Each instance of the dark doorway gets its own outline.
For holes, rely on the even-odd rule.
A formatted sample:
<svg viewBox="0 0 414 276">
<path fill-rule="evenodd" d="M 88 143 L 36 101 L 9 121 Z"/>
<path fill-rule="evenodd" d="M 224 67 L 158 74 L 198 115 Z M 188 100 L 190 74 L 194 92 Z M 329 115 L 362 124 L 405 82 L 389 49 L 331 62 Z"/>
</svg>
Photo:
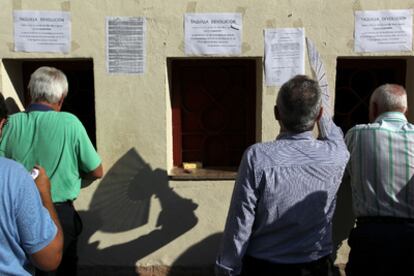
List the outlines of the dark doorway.
<svg viewBox="0 0 414 276">
<path fill-rule="evenodd" d="M 26 108 L 30 101 L 30 97 L 27 88 L 28 83 L 30 79 L 30 75 L 38 68 L 42 66 L 49 66 L 57 68 L 64 72 L 67 77 L 69 85 L 69 91 L 62 108 L 62 111 L 70 112 L 76 115 L 85 127 L 90 139 L 96 148 L 96 133 L 95 110 L 94 82 L 93 69 L 93 59 L 81 59 L 79 60 L 26 60 L 22 61 L 22 74 L 24 94 L 23 104 Z"/>
<path fill-rule="evenodd" d="M 356 124 L 364 124 L 369 122 L 369 114 L 368 110 L 370 97 L 375 88 L 386 83 L 390 83 L 399 84 L 405 87 L 406 63 L 406 59 L 365 59 L 343 58 L 338 58 L 337 63 L 336 85 L 335 112 L 334 120 L 342 129 L 344 133 Z"/>
</svg>

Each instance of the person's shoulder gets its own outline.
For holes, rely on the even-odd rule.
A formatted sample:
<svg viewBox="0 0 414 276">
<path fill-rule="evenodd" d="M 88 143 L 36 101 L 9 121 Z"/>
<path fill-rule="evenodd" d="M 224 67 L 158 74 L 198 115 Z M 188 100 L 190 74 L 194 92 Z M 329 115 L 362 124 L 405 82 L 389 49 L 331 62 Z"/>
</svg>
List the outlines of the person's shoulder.
<svg viewBox="0 0 414 276">
<path fill-rule="evenodd" d="M 357 130 L 361 130 L 377 128 L 380 125 L 377 123 L 369 123 L 365 124 L 358 124 L 351 128 L 350 130 L 354 131 Z"/>
<path fill-rule="evenodd" d="M 0 157 L 0 166 L 3 168 L 14 168 L 23 167 L 22 165 L 15 161 L 14 160 L 3 157 Z"/>
<path fill-rule="evenodd" d="M 59 111 L 61 112 L 55 112 L 57 115 L 58 116 L 62 118 L 63 119 L 70 121 L 79 122 L 79 120 L 77 116 L 72 113 L 63 111 Z"/>
<path fill-rule="evenodd" d="M 272 152 L 274 151 L 277 146 L 275 141 L 270 141 L 268 142 L 262 142 L 251 145 L 246 149 L 245 154 L 249 159 L 262 160 Z"/>
<path fill-rule="evenodd" d="M 23 111 L 21 112 L 19 112 L 9 115 L 8 120 L 9 122 L 15 120 L 19 120 L 23 118 L 27 117 L 27 113 Z"/>
<path fill-rule="evenodd" d="M 64 122 L 66 126 L 70 126 L 69 125 L 76 127 L 80 127 L 83 126 L 81 122 L 77 116 L 69 112 L 61 111 L 59 112 L 54 112 L 55 114 L 59 119 L 59 121 Z"/>
<path fill-rule="evenodd" d="M 353 127 L 347 131 L 347 135 L 360 131 L 368 131 L 372 130 L 377 129 L 380 127 L 380 124 L 376 123 L 370 123 L 366 124 L 358 124 Z"/>
<path fill-rule="evenodd" d="M 269 147 L 271 143 L 269 142 L 259 142 L 254 144 L 253 144 L 249 146 L 246 150 L 246 152 L 259 152 L 264 150 L 268 147 Z"/>
<path fill-rule="evenodd" d="M 250 146 L 249 145 L 249 149 L 258 151 L 267 150 L 267 149 L 276 147 L 276 145 L 275 141 L 267 141 L 263 142 L 260 142 L 253 144 Z"/>
<path fill-rule="evenodd" d="M 80 122 L 76 115 L 73 114 L 68 112 L 62 111 L 36 111 L 34 112 L 20 112 L 13 115 L 11 116 L 15 116 L 17 118 L 23 117 L 27 115 L 27 114 L 31 115 L 35 117 L 42 118 L 42 120 L 46 120 L 50 122 L 50 120 L 54 121 L 58 121 L 60 123 L 72 123 L 70 122 L 78 123 Z"/>
<path fill-rule="evenodd" d="M 7 174 L 11 175 L 18 174 L 26 174 L 27 172 L 23 165 L 11 159 L 6 158 L 4 157 L 0 157 L 0 170 L 1 174 Z"/>
</svg>

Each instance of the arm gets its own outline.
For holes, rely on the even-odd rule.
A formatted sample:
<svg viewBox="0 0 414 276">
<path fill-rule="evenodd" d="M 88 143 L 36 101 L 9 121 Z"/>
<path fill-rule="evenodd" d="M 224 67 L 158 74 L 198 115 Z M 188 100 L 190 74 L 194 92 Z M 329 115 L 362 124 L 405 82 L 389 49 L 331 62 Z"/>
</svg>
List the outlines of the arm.
<svg viewBox="0 0 414 276">
<path fill-rule="evenodd" d="M 85 183 L 82 184 L 82 186 L 87 186 L 93 181 L 97 179 L 102 178 L 103 174 L 103 169 L 101 160 L 93 145 L 92 144 L 86 131 L 82 124 L 78 122 L 76 131 L 77 135 L 77 144 L 76 151 L 78 158 L 79 170 L 80 176 Z"/>
<path fill-rule="evenodd" d="M 39 170 L 39 176 L 35 179 L 36 186 L 39 192 L 42 203 L 49 213 L 53 221 L 57 228 L 57 232 L 53 240 L 46 246 L 42 249 L 30 255 L 30 258 L 33 264 L 40 269 L 46 271 L 51 271 L 56 269 L 59 265 L 62 257 L 63 241 L 63 234 L 61 226 L 58 217 L 51 199 L 50 186 L 50 182 L 43 168 L 37 167 Z"/>
<path fill-rule="evenodd" d="M 216 275 L 238 275 L 242 267 L 242 260 L 245 254 L 249 241 L 253 224 L 255 219 L 255 212 L 259 194 L 256 184 L 254 169 L 251 160 L 252 151 L 248 149 L 244 155 L 240 165 L 238 175 L 233 192 L 221 246 L 216 262 Z"/>
<path fill-rule="evenodd" d="M 354 127 L 347 131 L 347 132 L 344 140 L 351 157 L 347 165 L 347 167 L 345 173 L 349 178 L 352 176 L 352 169 L 354 161 L 352 157 L 358 156 L 361 155 L 357 152 L 353 152 L 357 149 L 354 148 L 357 147 L 358 143 L 357 138 L 358 140 L 358 135 L 356 135 L 355 130 L 356 132 L 356 127 Z"/>
<path fill-rule="evenodd" d="M 101 163 L 98 167 L 93 170 L 86 173 L 82 173 L 81 176 L 82 179 L 85 180 L 94 181 L 94 180 L 102 178 L 103 174 L 103 168 Z"/>
<path fill-rule="evenodd" d="M 82 172 L 80 172 L 81 180 L 81 188 L 85 188 L 92 184 L 96 179 L 98 179 L 102 178 L 103 174 L 103 168 L 101 163 L 97 168 L 93 170 L 86 173 Z"/>
<path fill-rule="evenodd" d="M 341 129 L 335 125 L 332 119 L 333 114 L 332 113 L 330 103 L 330 93 L 328 83 L 324 66 L 321 58 L 319 53 L 313 43 L 307 38 L 306 40 L 309 60 L 313 72 L 316 77 L 322 92 L 322 104 L 323 112 L 322 116 L 318 122 L 319 137 L 320 139 L 337 141 L 339 140 L 343 140 L 343 134 Z"/>
</svg>

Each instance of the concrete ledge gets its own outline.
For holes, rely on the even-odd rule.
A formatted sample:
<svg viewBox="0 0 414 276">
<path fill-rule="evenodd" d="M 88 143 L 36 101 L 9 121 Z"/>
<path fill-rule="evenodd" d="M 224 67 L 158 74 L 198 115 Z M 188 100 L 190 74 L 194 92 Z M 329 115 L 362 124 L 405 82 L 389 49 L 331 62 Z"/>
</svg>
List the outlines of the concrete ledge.
<svg viewBox="0 0 414 276">
<path fill-rule="evenodd" d="M 79 266 L 78 271 L 78 276 L 111 276 L 115 275 L 120 276 L 137 276 L 135 275 L 144 276 L 195 276 L 193 275 L 202 276 L 209 276 L 214 275 L 214 266 L 213 265 L 209 266 L 199 267 L 175 266 L 173 267 L 165 266 L 153 266 L 143 267 L 143 266 L 136 268 L 137 267 L 114 266 Z M 336 266 L 339 268 L 341 276 L 346 276 L 344 269 L 346 264 L 337 264 Z"/>
<path fill-rule="evenodd" d="M 78 271 L 78 276 L 110 276 L 114 275 L 121 276 L 137 276 L 135 275 L 144 276 L 191 276 L 195 275 L 200 276 L 209 276 L 214 275 L 214 267 L 212 264 L 211 266 L 199 267 L 173 266 L 175 267 L 163 266 L 159 266 L 137 267 L 107 266 L 79 266 Z"/>
</svg>

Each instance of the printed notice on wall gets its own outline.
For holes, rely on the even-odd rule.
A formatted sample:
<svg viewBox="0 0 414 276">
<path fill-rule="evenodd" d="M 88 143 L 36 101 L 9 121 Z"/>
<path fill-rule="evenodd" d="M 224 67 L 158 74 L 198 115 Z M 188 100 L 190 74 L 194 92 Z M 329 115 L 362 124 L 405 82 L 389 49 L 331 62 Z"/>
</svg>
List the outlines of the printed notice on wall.
<svg viewBox="0 0 414 276">
<path fill-rule="evenodd" d="M 68 53 L 71 48 L 71 21 L 69 12 L 53 11 L 13 11 L 14 23 L 14 45 L 15 51 L 28 52 L 51 52 Z"/>
<path fill-rule="evenodd" d="M 303 28 L 280 28 L 276 29 L 265 29 L 264 33 L 265 39 L 265 71 L 266 85 L 271 86 L 280 86 L 292 77 L 298 74 L 304 74 L 305 70 L 304 48 L 305 42 L 305 32 Z"/>
<path fill-rule="evenodd" d="M 412 38 L 413 10 L 385 10 L 381 11 L 355 11 L 355 52 L 369 52 L 392 51 L 412 51 Z"/>
<path fill-rule="evenodd" d="M 106 17 L 107 45 L 107 72 L 111 74 L 143 74 L 145 70 L 145 18 L 141 17 Z"/>
<path fill-rule="evenodd" d="M 184 32 L 185 30 L 185 53 L 188 55 L 239 55 L 241 51 L 242 23 L 242 17 L 240 13 L 189 13 L 185 15 Z"/>
</svg>

